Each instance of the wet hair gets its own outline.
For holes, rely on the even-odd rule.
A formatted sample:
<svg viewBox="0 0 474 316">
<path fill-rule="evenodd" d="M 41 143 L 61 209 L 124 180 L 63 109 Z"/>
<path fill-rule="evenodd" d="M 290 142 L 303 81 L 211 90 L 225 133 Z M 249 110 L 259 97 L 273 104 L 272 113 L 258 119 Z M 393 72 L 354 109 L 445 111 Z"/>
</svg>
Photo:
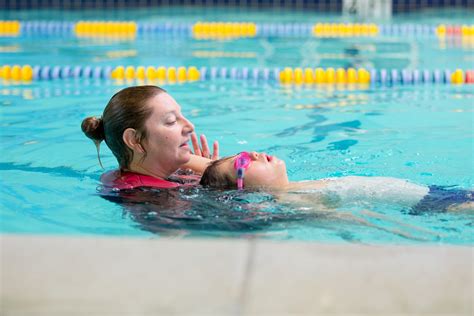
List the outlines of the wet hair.
<svg viewBox="0 0 474 316">
<path fill-rule="evenodd" d="M 202 186 L 216 188 L 229 189 L 233 189 L 237 188 L 235 180 L 230 175 L 217 169 L 222 163 L 234 157 L 235 156 L 229 156 L 231 157 L 226 157 L 218 160 L 212 161 L 205 170 L 201 178 L 200 183 Z"/>
<path fill-rule="evenodd" d="M 104 140 L 118 161 L 120 169 L 128 169 L 133 157 L 133 151 L 123 142 L 123 133 L 128 128 L 132 128 L 137 131 L 138 143 L 142 144 L 142 141 L 146 140 L 147 134 L 145 126 L 145 122 L 151 115 L 153 110 L 148 104 L 149 99 L 157 95 L 166 91 L 160 87 L 148 85 L 125 88 L 115 94 L 110 100 L 104 110 L 102 117 L 88 117 L 82 121 L 81 128 L 85 135 L 94 141 L 98 150 L 100 142 Z"/>
</svg>

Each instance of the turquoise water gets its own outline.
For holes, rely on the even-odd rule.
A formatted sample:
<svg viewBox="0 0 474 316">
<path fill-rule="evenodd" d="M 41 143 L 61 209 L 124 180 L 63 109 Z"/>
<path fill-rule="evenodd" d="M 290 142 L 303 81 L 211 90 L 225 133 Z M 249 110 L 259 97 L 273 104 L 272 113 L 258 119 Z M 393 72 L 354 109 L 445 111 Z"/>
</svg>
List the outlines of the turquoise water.
<svg viewBox="0 0 474 316">
<path fill-rule="evenodd" d="M 186 115 L 195 123 L 197 130 L 220 142 L 223 156 L 243 150 L 263 151 L 286 160 L 291 180 L 315 179 L 344 175 L 387 176 L 408 179 L 419 184 L 454 185 L 465 189 L 474 187 L 472 172 L 473 153 L 472 132 L 474 91 L 466 87 L 376 89 L 364 91 L 334 91 L 309 88 L 293 88 L 236 81 L 165 86 L 180 102 Z M 112 93 L 121 87 L 67 83 L 36 83 L 27 87 L 5 87 L 1 90 L 2 130 L 0 174 L 2 179 L 1 194 L 1 228 L 3 232 L 55 234 L 157 235 L 146 230 L 119 205 L 105 200 L 95 193 L 101 171 L 97 161 L 94 146 L 80 132 L 79 125 L 83 117 L 99 113 Z M 425 241 L 465 244 L 473 242 L 472 213 L 410 215 L 397 207 L 376 205 L 375 211 L 392 219 L 435 232 L 437 237 L 410 229 L 413 239 L 331 218 L 318 221 L 290 221 L 271 225 L 257 230 L 256 234 L 270 234 L 270 238 L 334 241 L 389 242 L 401 243 Z M 224 225 L 220 230 L 190 229 L 184 223 L 180 230 L 160 229 L 158 235 L 166 235 L 184 231 L 191 236 L 243 236 L 253 232 L 225 232 L 230 229 Z M 106 169 L 113 169 L 117 164 L 105 145 L 102 149 L 102 160 Z M 186 200 L 210 199 L 201 192 L 183 192 Z M 365 218 L 360 207 L 352 206 L 350 211 L 358 217 Z M 397 228 L 390 222 L 376 221 L 376 226 Z M 234 197 L 229 199 L 259 200 L 260 196 Z M 278 205 L 269 207 L 273 211 Z"/>
<path fill-rule="evenodd" d="M 435 38 L 422 38 L 416 39 L 398 38 L 330 39 L 304 38 L 270 38 L 240 39 L 233 41 L 213 41 L 195 40 L 185 36 L 170 38 L 162 36 L 154 36 L 145 38 L 139 38 L 135 41 L 121 41 L 66 38 L 57 37 L 39 41 L 29 38 L 0 38 L 0 49 L 2 53 L 2 62 L 6 64 L 56 65 L 68 65 L 113 66 L 124 65 L 143 66 L 250 67 L 355 67 L 395 69 L 470 69 L 474 61 L 473 53 L 474 45 L 468 49 L 460 43 L 450 42 L 440 44 Z"/>
<path fill-rule="evenodd" d="M 61 65 L 84 65 L 183 66 L 190 66 L 281 67 L 356 67 L 398 69 L 439 69 L 472 68 L 474 42 L 457 39 L 448 39 L 441 42 L 434 37 L 414 37 L 408 36 L 390 37 L 329 39 L 284 37 L 224 40 L 196 40 L 184 35 L 174 36 L 156 34 L 139 37 L 135 40 L 91 39 L 77 39 L 71 36 L 48 36 L 8 38 L 0 38 L 0 52 L 3 64 Z M 52 11 L 0 11 L 0 19 L 17 19 L 21 21 L 35 20 L 76 21 L 81 19 L 92 20 L 132 20 L 140 22 L 173 23 L 193 23 L 199 21 L 248 21 L 262 23 L 296 23 L 345 22 L 350 21 L 339 14 L 304 11 L 226 9 L 163 8 L 135 10 L 132 15 L 129 10 L 107 11 L 97 10 L 61 13 Z M 466 10 L 446 10 L 444 11 L 427 11 L 395 16 L 391 21 L 372 21 L 383 24 L 391 23 L 402 24 L 424 24 L 436 26 L 440 23 L 461 24 L 471 24 L 472 11 Z"/>
<path fill-rule="evenodd" d="M 0 232 L 77 235 L 109 235 L 153 237 L 174 235 L 185 236 L 241 237 L 256 236 L 273 239 L 313 240 L 323 242 L 474 244 L 474 216 L 472 212 L 436 213 L 415 216 L 394 205 L 351 204 L 330 214 L 303 215 L 290 206 L 280 204 L 264 193 L 209 192 L 198 188 L 177 193 L 180 201 L 186 201 L 181 217 L 172 216 L 176 210 L 172 207 L 163 211 L 163 217 L 145 208 L 131 210 L 97 195 L 98 178 L 103 171 L 98 164 L 94 146 L 80 131 L 80 123 L 84 117 L 101 113 L 110 96 L 125 86 L 103 81 L 51 81 L 20 85 L 3 82 L 0 88 Z M 364 90 L 351 90 L 334 87 L 282 86 L 278 84 L 235 80 L 164 85 L 181 105 L 185 115 L 195 123 L 197 131 L 219 141 L 222 156 L 245 150 L 263 151 L 286 160 L 290 180 L 307 180 L 352 175 L 397 177 L 423 185 L 454 186 L 461 189 L 474 188 L 474 90 L 472 86 L 398 86 L 387 88 L 374 87 Z M 437 39 L 423 39 L 414 54 L 406 40 L 396 39 L 391 50 L 384 39 L 356 40 L 247 39 L 233 42 L 199 41 L 188 39 L 157 38 L 124 43 L 99 43 L 69 39 L 0 39 L 0 46 L 19 46 L 18 52 L 0 52 L 3 64 L 102 64 L 228 66 L 230 61 L 237 66 L 333 66 L 348 63 L 346 58 L 334 60 L 321 58 L 317 54 L 340 54 L 346 47 L 356 45 L 374 45 L 379 48 L 374 52 L 364 50 L 361 54 L 375 65 L 382 60 L 392 68 L 401 67 L 452 68 L 468 64 L 473 52 L 460 47 L 437 48 Z M 195 50 L 253 52 L 253 58 L 198 58 L 192 54 Z M 116 168 L 116 160 L 104 145 L 101 150 L 102 162 L 107 170 Z M 106 51 L 137 51 L 134 56 L 103 60 Z M 336 215 L 343 212 L 370 223 L 369 227 Z M 385 219 L 378 219 L 363 212 L 368 207 Z M 394 57 L 394 47 L 398 47 L 399 58 Z"/>
</svg>

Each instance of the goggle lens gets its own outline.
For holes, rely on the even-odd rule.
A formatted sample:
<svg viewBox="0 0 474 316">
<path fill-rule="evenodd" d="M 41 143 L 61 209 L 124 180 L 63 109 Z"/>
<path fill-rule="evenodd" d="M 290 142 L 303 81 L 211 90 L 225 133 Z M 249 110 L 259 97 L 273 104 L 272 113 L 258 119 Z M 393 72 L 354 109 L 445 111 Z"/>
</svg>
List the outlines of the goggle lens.
<svg viewBox="0 0 474 316">
<path fill-rule="evenodd" d="M 241 153 L 237 155 L 236 159 L 234 161 L 234 168 L 237 172 L 237 186 L 239 190 L 244 188 L 243 187 L 244 171 L 250 166 L 251 160 L 250 154 L 247 152 L 241 152 Z"/>
</svg>

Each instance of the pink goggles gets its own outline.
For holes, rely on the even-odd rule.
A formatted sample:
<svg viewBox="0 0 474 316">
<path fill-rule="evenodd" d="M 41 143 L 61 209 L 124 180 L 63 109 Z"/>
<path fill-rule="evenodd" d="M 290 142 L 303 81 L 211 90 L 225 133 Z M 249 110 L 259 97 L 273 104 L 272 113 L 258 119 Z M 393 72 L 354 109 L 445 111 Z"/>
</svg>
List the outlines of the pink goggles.
<svg viewBox="0 0 474 316">
<path fill-rule="evenodd" d="M 241 153 L 237 155 L 235 160 L 234 161 L 234 168 L 237 172 L 237 186 L 239 190 L 243 189 L 243 185 L 244 173 L 246 169 L 250 166 L 251 160 L 250 154 L 247 152 L 241 152 Z"/>
</svg>

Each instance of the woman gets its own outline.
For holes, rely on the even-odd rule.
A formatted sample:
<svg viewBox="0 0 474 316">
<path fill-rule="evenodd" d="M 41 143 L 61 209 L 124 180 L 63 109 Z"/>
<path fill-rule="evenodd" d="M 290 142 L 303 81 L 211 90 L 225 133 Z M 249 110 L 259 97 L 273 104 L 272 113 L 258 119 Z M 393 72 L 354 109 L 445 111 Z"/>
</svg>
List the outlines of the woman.
<svg viewBox="0 0 474 316">
<path fill-rule="evenodd" d="M 83 120 L 81 127 L 86 136 L 93 140 L 99 153 L 99 144 L 104 140 L 116 158 L 119 164 L 119 169 L 105 174 L 100 178 L 105 187 L 116 189 L 131 189 L 139 187 L 174 188 L 179 186 L 188 181 L 181 179 L 170 180 L 170 176 L 180 169 L 190 169 L 198 173 L 202 173 L 210 159 L 216 159 L 218 155 L 218 143 L 214 141 L 212 158 L 204 135 L 201 136 L 202 152 L 199 147 L 193 124 L 182 115 L 180 105 L 164 90 L 156 86 L 136 86 L 126 88 L 115 94 L 110 100 L 104 110 L 102 117 L 89 117 Z M 196 155 L 192 154 L 188 143 L 191 139 Z"/>
<path fill-rule="evenodd" d="M 200 183 L 204 186 L 232 189 L 232 188 L 265 189 L 274 193 L 281 202 L 288 202 L 317 208 L 318 210 L 335 208 L 344 205 L 363 202 L 376 203 L 388 203 L 410 209 L 411 214 L 417 214 L 429 211 L 464 210 L 474 210 L 474 202 L 473 191 L 465 190 L 450 190 L 436 186 L 422 186 L 400 179 L 384 177 L 361 177 L 353 176 L 310 181 L 290 182 L 287 175 L 285 162 L 274 156 L 253 152 L 243 152 L 239 154 L 211 162 L 203 174 Z"/>
</svg>

